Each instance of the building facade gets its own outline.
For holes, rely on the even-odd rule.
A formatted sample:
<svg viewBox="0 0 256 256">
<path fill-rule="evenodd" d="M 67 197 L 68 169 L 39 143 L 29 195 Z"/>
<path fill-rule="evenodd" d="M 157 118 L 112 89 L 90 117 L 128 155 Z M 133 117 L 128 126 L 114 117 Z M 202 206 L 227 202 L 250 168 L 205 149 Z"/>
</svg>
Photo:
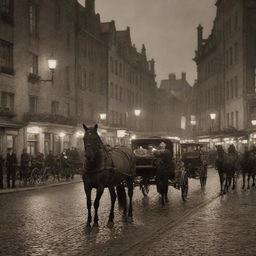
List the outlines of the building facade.
<svg viewBox="0 0 256 256">
<path fill-rule="evenodd" d="M 198 31 L 198 47 L 196 54 L 195 61 L 197 65 L 198 78 L 195 86 L 197 102 L 196 110 L 197 126 L 198 135 L 203 135 L 214 138 L 215 142 L 222 143 L 226 145 L 233 143 L 240 145 L 249 141 L 250 134 L 253 128 L 252 121 L 255 117 L 255 59 L 255 38 L 254 33 L 256 28 L 255 21 L 255 9 L 256 5 L 255 1 L 233 0 L 229 1 L 225 0 L 216 1 L 217 12 L 212 31 L 210 35 L 207 39 L 203 39 L 203 27 L 199 24 Z"/>
<path fill-rule="evenodd" d="M 136 48 L 132 43 L 129 26 L 126 30 L 121 31 L 117 31 L 115 25 L 115 21 L 104 23 L 101 24 L 102 30 L 102 34 L 108 48 L 108 91 L 107 114 L 107 120 L 110 136 L 112 133 L 110 144 L 120 143 L 125 144 L 125 137 L 132 133 L 135 134 L 151 132 L 153 128 L 152 101 L 152 97 L 156 89 L 154 63 L 154 60 L 148 61 L 147 59 L 145 46 L 143 44 L 141 52 L 138 52 Z M 137 115 L 134 113 L 137 109 Z"/>
</svg>

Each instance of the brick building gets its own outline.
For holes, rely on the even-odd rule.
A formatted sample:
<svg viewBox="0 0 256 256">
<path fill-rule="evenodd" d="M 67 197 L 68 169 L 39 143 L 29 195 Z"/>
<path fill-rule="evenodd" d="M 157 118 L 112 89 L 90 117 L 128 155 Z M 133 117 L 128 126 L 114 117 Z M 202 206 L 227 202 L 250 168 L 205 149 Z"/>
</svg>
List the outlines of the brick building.
<svg viewBox="0 0 256 256">
<path fill-rule="evenodd" d="M 256 16 L 255 9 L 256 5 L 255 1 L 231 0 L 218 0 L 216 3 L 217 11 L 211 34 L 207 39 L 203 39 L 203 27 L 199 24 L 198 31 L 198 47 L 196 54 L 195 61 L 197 65 L 198 77 L 195 87 L 197 100 L 196 113 L 198 135 L 203 135 L 210 137 L 213 141 L 227 145 L 231 143 L 239 144 L 248 142 L 248 136 L 251 132 L 252 126 L 252 120 L 255 120 L 255 82 L 256 84 L 255 75 L 256 58 L 255 51 L 255 37 L 254 35 L 256 27 L 255 22 Z M 216 114 L 215 119 L 210 120 L 210 114 Z"/>
</svg>

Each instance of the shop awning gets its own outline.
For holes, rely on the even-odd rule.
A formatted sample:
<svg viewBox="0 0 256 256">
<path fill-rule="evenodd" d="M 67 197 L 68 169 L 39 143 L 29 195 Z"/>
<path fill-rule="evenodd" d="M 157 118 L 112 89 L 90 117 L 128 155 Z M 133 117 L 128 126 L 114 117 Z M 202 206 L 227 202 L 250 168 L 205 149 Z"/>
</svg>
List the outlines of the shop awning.
<svg viewBox="0 0 256 256">
<path fill-rule="evenodd" d="M 26 126 L 27 124 L 26 122 L 13 120 L 4 119 L 0 119 L 0 128 L 5 128 L 20 129 Z"/>
</svg>

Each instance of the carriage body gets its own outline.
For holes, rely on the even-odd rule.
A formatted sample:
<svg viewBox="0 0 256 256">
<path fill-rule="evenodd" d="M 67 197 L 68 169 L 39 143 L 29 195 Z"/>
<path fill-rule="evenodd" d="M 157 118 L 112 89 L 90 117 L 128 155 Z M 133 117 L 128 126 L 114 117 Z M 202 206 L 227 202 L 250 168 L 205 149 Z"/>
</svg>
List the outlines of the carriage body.
<svg viewBox="0 0 256 256">
<path fill-rule="evenodd" d="M 181 163 L 181 149 L 180 142 L 177 140 L 162 138 L 146 138 L 142 139 L 138 139 L 132 140 L 132 149 L 135 155 L 136 161 L 136 182 L 140 187 L 144 195 L 147 195 L 149 191 L 149 185 L 153 184 L 154 186 L 156 183 L 156 174 L 158 166 L 158 162 L 156 157 L 154 153 L 158 150 L 160 143 L 165 143 L 167 149 L 170 153 L 170 157 L 172 160 L 175 167 L 175 176 L 173 180 L 169 180 L 169 185 L 181 190 L 182 199 L 185 201 L 187 197 L 188 187 L 188 176 L 183 167 Z"/>
<path fill-rule="evenodd" d="M 207 173 L 207 161 L 206 156 L 203 152 L 202 149 L 203 145 L 198 143 L 182 143 L 181 146 L 181 150 L 182 160 L 187 173 L 188 173 L 189 178 L 200 179 L 201 186 L 203 187 L 206 185 Z"/>
<path fill-rule="evenodd" d="M 176 162 L 181 159 L 180 158 L 181 154 L 180 153 L 180 145 L 179 141 L 167 139 L 157 138 L 148 138 L 144 139 L 138 139 L 132 140 L 132 149 L 135 155 L 136 159 L 136 176 L 138 176 L 150 178 L 154 178 L 156 171 L 156 159 L 154 155 L 154 153 L 158 148 L 160 143 L 163 142 L 166 144 L 166 148 L 170 153 L 170 157 L 174 160 L 172 161 Z"/>
</svg>

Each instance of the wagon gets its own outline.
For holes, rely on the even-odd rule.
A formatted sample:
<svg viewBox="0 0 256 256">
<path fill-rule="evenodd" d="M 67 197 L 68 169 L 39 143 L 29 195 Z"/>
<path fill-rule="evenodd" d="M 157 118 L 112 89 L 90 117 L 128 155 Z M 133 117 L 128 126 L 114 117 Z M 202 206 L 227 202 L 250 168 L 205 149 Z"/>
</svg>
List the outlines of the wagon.
<svg viewBox="0 0 256 256">
<path fill-rule="evenodd" d="M 173 163 L 175 166 L 175 178 L 169 181 L 169 185 L 181 190 L 181 195 L 184 202 L 187 198 L 188 190 L 188 175 L 182 165 L 181 159 L 180 142 L 177 140 L 161 138 L 145 138 L 141 139 L 135 139 L 131 141 L 132 145 L 132 148 L 136 158 L 136 184 L 138 184 L 144 196 L 148 195 L 150 185 L 155 185 L 156 183 L 155 177 L 156 177 L 157 164 L 157 160 L 154 153 L 163 141 L 166 145 L 166 149 L 170 152 Z"/>
<path fill-rule="evenodd" d="M 184 165 L 189 178 L 199 179 L 200 180 L 201 188 L 205 188 L 206 184 L 207 176 L 207 159 L 206 155 L 202 150 L 203 145 L 199 143 L 182 143 L 181 146 L 182 161 L 184 162 Z"/>
</svg>

